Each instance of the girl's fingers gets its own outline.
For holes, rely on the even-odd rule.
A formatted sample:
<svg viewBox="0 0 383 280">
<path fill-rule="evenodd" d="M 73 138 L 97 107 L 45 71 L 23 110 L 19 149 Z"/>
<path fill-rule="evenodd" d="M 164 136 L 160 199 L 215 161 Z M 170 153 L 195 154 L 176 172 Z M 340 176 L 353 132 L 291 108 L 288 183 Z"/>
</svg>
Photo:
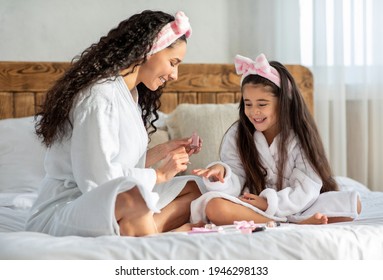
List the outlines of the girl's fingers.
<svg viewBox="0 0 383 280">
<path fill-rule="evenodd" d="M 209 170 L 207 169 L 195 169 L 191 172 L 193 172 L 193 174 L 200 176 L 204 176 L 205 178 L 205 175 L 204 174 Z"/>
<path fill-rule="evenodd" d="M 252 200 L 256 198 L 256 195 L 248 193 L 244 193 L 243 196 L 244 199 L 248 200 Z"/>
</svg>

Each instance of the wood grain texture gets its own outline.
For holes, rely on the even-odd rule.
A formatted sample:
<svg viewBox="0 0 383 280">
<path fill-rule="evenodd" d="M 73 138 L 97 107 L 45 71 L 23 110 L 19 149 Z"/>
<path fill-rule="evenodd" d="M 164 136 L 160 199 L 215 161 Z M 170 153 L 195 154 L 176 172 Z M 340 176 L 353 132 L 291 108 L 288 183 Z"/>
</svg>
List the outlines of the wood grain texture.
<svg viewBox="0 0 383 280">
<path fill-rule="evenodd" d="M 54 83 L 66 70 L 70 66 L 70 62 L 0 62 L 0 119 L 8 118 L 23 117 L 35 114 L 38 108 L 44 101 L 46 92 Z M 161 111 L 168 113 L 174 110 L 177 105 L 181 103 L 190 103 L 195 104 L 212 103 L 217 104 L 238 102 L 241 97 L 239 84 L 240 78 L 235 72 L 234 64 L 181 64 L 179 67 L 178 80 L 169 82 L 166 86 L 163 94 L 161 98 Z M 295 79 L 297 84 L 300 89 L 311 112 L 313 113 L 313 77 L 309 69 L 300 65 L 286 65 L 286 66 Z"/>
<path fill-rule="evenodd" d="M 0 91 L 11 92 L 18 92 L 22 91 L 29 92 L 44 92 L 53 85 L 56 80 L 66 71 L 70 64 L 67 62 L 0 62 Z"/>
</svg>

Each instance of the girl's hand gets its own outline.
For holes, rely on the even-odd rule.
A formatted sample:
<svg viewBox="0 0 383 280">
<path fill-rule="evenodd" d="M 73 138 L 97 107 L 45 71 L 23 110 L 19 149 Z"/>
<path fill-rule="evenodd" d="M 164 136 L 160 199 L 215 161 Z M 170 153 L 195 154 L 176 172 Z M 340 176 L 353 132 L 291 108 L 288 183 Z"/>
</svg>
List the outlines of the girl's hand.
<svg viewBox="0 0 383 280">
<path fill-rule="evenodd" d="M 225 171 L 225 167 L 220 164 L 216 164 L 206 169 L 195 169 L 191 172 L 194 174 L 198 176 L 204 177 L 208 179 L 208 180 L 212 182 L 216 182 L 218 181 L 222 183 L 224 183 Z"/>
<path fill-rule="evenodd" d="M 240 200 L 244 202 L 248 203 L 255 207 L 265 212 L 268 207 L 268 204 L 266 199 L 258 196 L 258 195 L 248 193 L 244 193 L 242 197 L 239 197 Z"/>
<path fill-rule="evenodd" d="M 180 147 L 170 152 L 162 161 L 160 166 L 156 169 L 157 179 L 156 183 L 161 183 L 167 181 L 171 179 L 178 173 L 186 170 L 187 169 L 187 165 L 189 162 L 189 156 L 186 152 L 185 148 L 184 147 Z"/>
</svg>

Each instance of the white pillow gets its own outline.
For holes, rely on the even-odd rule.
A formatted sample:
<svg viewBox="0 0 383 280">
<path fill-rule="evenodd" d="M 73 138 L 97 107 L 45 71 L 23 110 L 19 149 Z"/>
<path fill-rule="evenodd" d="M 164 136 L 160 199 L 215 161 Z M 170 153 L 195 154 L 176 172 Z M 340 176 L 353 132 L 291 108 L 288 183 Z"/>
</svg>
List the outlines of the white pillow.
<svg viewBox="0 0 383 280">
<path fill-rule="evenodd" d="M 166 130 L 166 119 L 168 118 L 168 114 L 165 113 L 161 111 L 157 111 L 158 115 L 158 119 L 155 122 L 155 124 L 158 130 L 159 129 Z"/>
<path fill-rule="evenodd" d="M 43 163 L 46 149 L 40 142 L 37 137 L 34 130 L 34 117 L 24 117 L 26 118 L 5 119 L 0 121 L 0 192 L 12 193 L 31 192 L 35 192 L 45 173 Z"/>
<path fill-rule="evenodd" d="M 160 129 L 156 129 L 158 130 L 150 136 L 150 142 L 148 143 L 148 147 L 149 149 L 159 144 L 165 143 L 166 142 L 170 140 L 169 134 L 168 134 L 167 130 Z"/>
<path fill-rule="evenodd" d="M 226 104 L 181 104 L 171 113 L 170 113 L 166 119 L 167 128 L 171 139 L 190 137 L 195 130 L 202 139 L 203 143 L 202 149 L 199 154 L 192 155 L 190 159 L 191 164 L 189 166 L 185 174 L 191 174 L 191 171 L 196 168 L 204 168 L 210 163 L 219 159 L 219 150 L 223 135 L 232 124 L 237 120 L 239 115 L 238 108 L 238 103 L 228 103 Z"/>
</svg>

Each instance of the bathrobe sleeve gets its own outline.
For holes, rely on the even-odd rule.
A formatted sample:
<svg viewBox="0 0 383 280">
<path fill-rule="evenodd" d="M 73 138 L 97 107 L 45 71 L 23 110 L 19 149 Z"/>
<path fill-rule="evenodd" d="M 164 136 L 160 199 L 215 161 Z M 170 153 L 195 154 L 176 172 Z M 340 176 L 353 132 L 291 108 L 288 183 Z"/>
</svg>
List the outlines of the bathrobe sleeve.
<svg viewBox="0 0 383 280">
<path fill-rule="evenodd" d="M 237 197 L 240 195 L 242 187 L 245 181 L 245 175 L 242 166 L 241 162 L 238 155 L 235 141 L 236 133 L 236 125 L 233 125 L 228 131 L 223 138 L 222 143 L 220 155 L 221 161 L 211 163 L 206 167 L 209 167 L 217 163 L 222 164 L 225 168 L 225 173 L 224 183 L 219 182 L 212 182 L 205 178 L 203 178 L 206 188 L 210 191 L 219 191 Z"/>
<path fill-rule="evenodd" d="M 268 204 L 268 208 L 265 212 L 270 215 L 280 217 L 285 217 L 299 213 L 307 209 L 316 201 L 320 194 L 320 190 L 322 186 L 322 182 L 320 177 L 314 170 L 301 149 L 299 144 L 294 138 L 294 141 L 290 142 L 288 152 L 288 161 L 285 168 L 285 185 L 282 190 L 277 191 L 275 186 L 268 186 L 265 190 L 261 192 L 260 196 L 265 198 Z M 276 174 L 272 174 L 268 169 L 268 176 L 276 176 Z"/>
<path fill-rule="evenodd" d="M 80 190 L 84 193 L 108 181 L 124 176 L 130 177 L 150 191 L 152 190 L 156 182 L 156 173 L 154 169 L 136 168 L 133 166 L 130 168 L 123 168 L 117 157 L 119 153 L 121 143 L 119 143 L 119 120 L 118 107 L 112 102 L 113 94 L 108 95 L 104 95 L 89 104 L 77 106 L 73 114 L 73 125 L 71 154 L 73 171 L 74 178 Z M 132 149 L 135 149 L 134 143 L 130 143 Z"/>
</svg>

